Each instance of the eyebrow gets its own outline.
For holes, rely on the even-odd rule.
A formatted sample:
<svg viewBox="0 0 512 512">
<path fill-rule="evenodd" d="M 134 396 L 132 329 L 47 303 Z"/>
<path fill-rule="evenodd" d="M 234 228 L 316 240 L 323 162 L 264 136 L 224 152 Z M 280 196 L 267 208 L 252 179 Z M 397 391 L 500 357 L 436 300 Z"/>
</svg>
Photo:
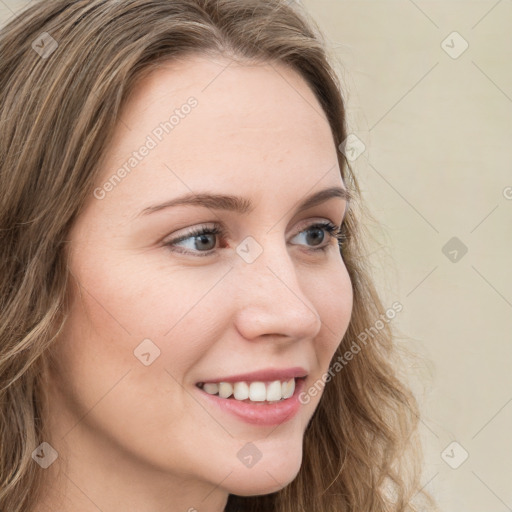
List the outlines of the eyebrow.
<svg viewBox="0 0 512 512">
<path fill-rule="evenodd" d="M 249 199 L 238 196 L 220 194 L 201 193 L 197 194 L 190 194 L 170 200 L 160 204 L 148 207 L 141 211 L 136 217 L 146 215 L 169 208 L 183 205 L 200 206 L 210 209 L 231 211 L 243 214 L 247 214 L 254 210 L 254 205 Z M 352 198 L 350 193 L 347 189 L 339 187 L 330 187 L 315 193 L 309 196 L 298 205 L 297 211 L 309 209 L 330 199 L 337 197 L 349 202 Z"/>
</svg>

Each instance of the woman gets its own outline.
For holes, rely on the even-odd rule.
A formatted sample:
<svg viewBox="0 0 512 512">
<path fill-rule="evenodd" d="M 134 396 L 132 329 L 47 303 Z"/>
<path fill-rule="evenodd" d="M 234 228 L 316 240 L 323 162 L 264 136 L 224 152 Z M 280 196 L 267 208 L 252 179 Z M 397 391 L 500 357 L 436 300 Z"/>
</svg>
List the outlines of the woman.
<svg viewBox="0 0 512 512">
<path fill-rule="evenodd" d="M 347 137 L 343 99 L 316 25 L 288 2 L 273 0 L 46 0 L 35 3 L 3 29 L 0 36 L 1 208 L 1 471 L 0 509 L 14 512 L 79 511 L 395 511 L 416 510 L 422 495 L 415 432 L 418 411 L 414 397 L 395 375 L 390 326 L 380 320 L 384 310 L 365 267 L 359 188 L 342 152 Z M 363 333 L 380 321 L 370 338 Z M 408 451 L 414 464 L 405 465 Z"/>
</svg>

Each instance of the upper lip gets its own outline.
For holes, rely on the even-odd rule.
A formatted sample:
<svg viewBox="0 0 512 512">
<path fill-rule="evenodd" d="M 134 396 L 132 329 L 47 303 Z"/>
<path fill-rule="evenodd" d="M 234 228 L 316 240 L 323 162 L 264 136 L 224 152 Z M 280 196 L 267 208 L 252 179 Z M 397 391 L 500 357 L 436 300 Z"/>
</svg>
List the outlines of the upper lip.
<svg viewBox="0 0 512 512">
<path fill-rule="evenodd" d="M 282 369 L 272 368 L 264 369 L 248 373 L 234 375 L 216 378 L 202 380 L 201 383 L 237 382 L 248 381 L 266 381 L 287 380 L 293 378 L 299 378 L 307 376 L 307 371 L 302 367 L 291 367 Z"/>
</svg>

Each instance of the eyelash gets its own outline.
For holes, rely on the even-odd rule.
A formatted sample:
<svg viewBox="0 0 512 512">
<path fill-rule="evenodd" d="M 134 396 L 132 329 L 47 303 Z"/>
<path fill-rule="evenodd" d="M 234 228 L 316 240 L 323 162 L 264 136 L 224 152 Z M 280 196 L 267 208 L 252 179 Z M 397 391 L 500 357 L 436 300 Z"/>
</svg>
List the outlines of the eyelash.
<svg viewBox="0 0 512 512">
<path fill-rule="evenodd" d="M 204 227 L 200 227 L 191 231 L 176 239 L 164 243 L 164 246 L 168 247 L 171 251 L 187 255 L 201 256 L 209 256 L 217 249 L 212 249 L 208 251 L 190 251 L 186 249 L 181 249 L 177 250 L 173 245 L 185 240 L 199 236 L 206 235 L 219 235 L 223 237 L 226 235 L 225 230 L 221 226 L 217 225 L 212 228 Z M 330 239 L 334 238 L 338 240 L 338 245 L 340 248 L 347 239 L 343 229 L 330 222 L 318 222 L 313 224 L 298 232 L 297 235 L 304 232 L 317 228 L 324 229 L 327 233 Z M 319 247 L 309 249 L 312 253 L 324 252 L 332 245 L 328 243 Z"/>
</svg>

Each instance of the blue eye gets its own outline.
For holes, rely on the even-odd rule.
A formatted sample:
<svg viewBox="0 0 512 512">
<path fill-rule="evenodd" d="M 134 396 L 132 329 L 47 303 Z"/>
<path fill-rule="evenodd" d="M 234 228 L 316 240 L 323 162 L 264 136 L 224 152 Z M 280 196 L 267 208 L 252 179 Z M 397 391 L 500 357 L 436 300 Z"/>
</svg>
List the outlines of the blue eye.
<svg viewBox="0 0 512 512">
<path fill-rule="evenodd" d="M 177 239 L 171 240 L 164 245 L 174 251 L 186 254 L 192 254 L 200 256 L 208 256 L 216 246 L 216 237 L 220 235 L 224 236 L 224 232 L 218 225 L 212 228 L 202 227 L 194 229 Z M 185 250 L 177 250 L 173 247 L 182 247 L 185 246 Z M 201 249 L 207 249 L 205 251 Z"/>
<path fill-rule="evenodd" d="M 197 256 L 207 256 L 213 254 L 217 245 L 217 236 L 225 237 L 225 231 L 219 226 L 209 227 L 203 226 L 192 230 L 176 239 L 168 241 L 164 245 L 172 251 Z M 330 222 L 319 223 L 314 223 L 295 235 L 293 239 L 302 236 L 306 243 L 312 245 L 310 252 L 325 251 L 331 246 L 330 241 L 334 238 L 338 239 L 338 243 L 341 247 L 342 241 L 346 238 L 340 232 L 340 227 L 337 226 Z"/>
<path fill-rule="evenodd" d="M 323 223 L 316 223 L 308 227 L 304 230 L 298 233 L 294 238 L 304 235 L 306 242 L 315 245 L 319 245 L 319 247 L 315 247 L 310 250 L 317 251 L 326 251 L 330 245 L 329 243 L 332 238 L 336 238 L 341 239 L 338 235 L 340 230 L 337 226 L 329 222 Z M 327 239 L 326 243 L 322 242 Z"/>
</svg>

